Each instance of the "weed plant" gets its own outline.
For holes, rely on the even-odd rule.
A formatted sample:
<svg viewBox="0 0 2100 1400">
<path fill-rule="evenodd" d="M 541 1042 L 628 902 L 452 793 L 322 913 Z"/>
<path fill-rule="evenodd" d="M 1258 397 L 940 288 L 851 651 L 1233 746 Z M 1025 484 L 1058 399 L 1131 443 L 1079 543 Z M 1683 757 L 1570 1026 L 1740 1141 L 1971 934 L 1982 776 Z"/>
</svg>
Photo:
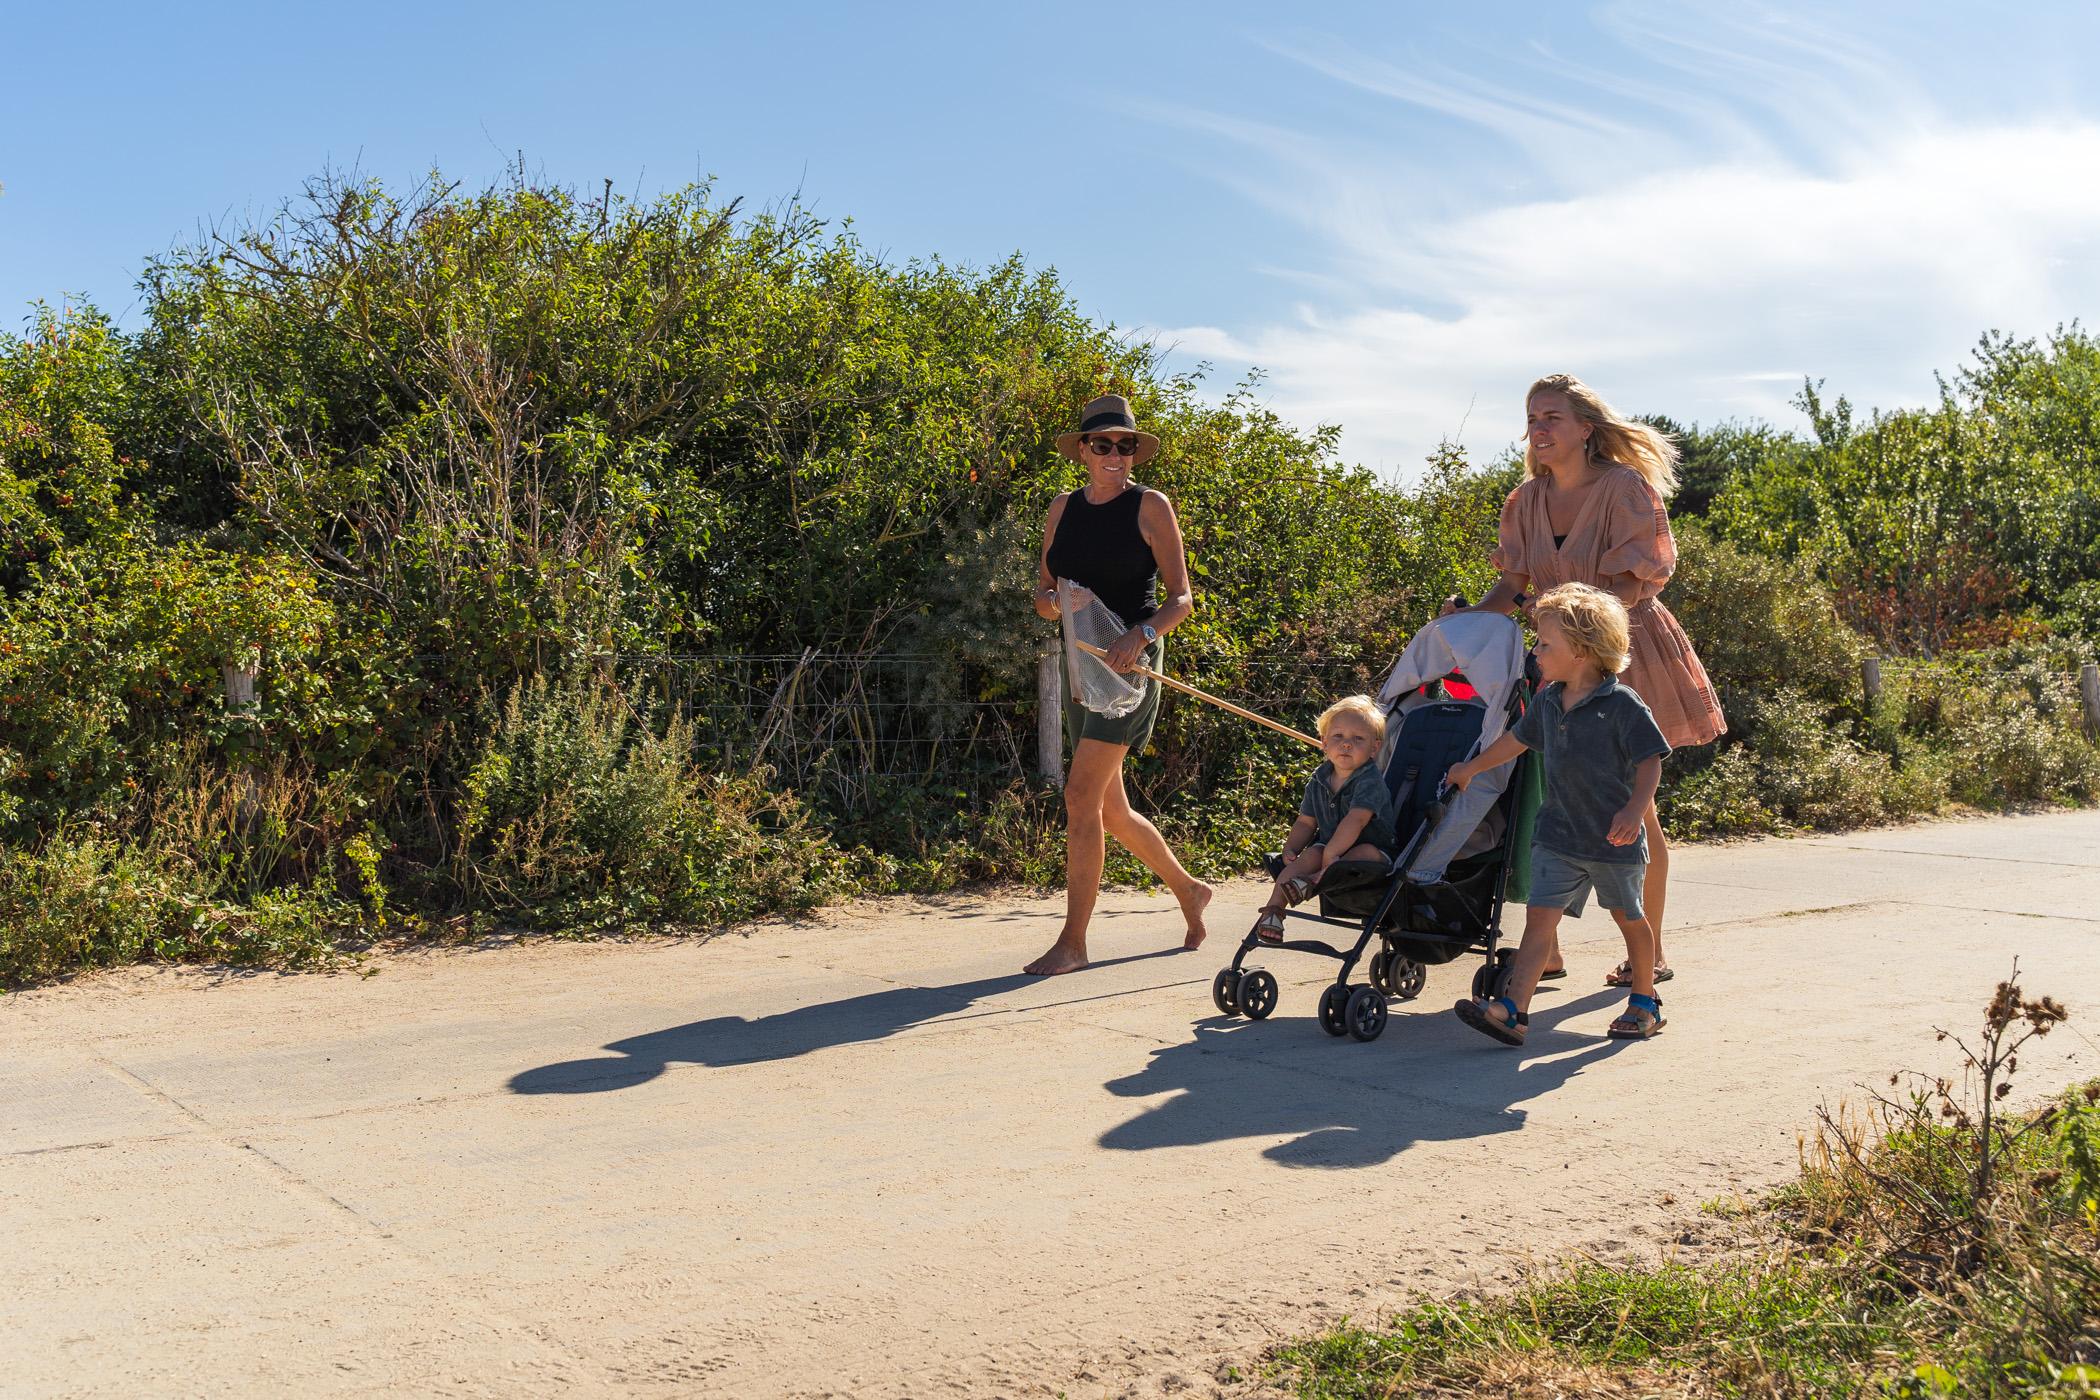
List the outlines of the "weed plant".
<svg viewBox="0 0 2100 1400">
<path fill-rule="evenodd" d="M 1824 1110 L 1803 1146 L 1800 1178 L 1749 1213 L 1744 1246 L 1725 1262 L 1618 1267 L 1591 1261 L 1536 1274 L 1514 1290 L 1478 1300 L 1420 1302 L 1381 1327 L 1351 1325 L 1277 1350 L 1274 1375 L 1302 1396 L 1328 1400 L 1427 1395 L 2064 1397 L 2100 1395 L 2100 1081 L 2075 1088 L 2031 1111 L 2007 1110 L 2021 1050 L 2067 1018 L 2060 1003 L 2021 991 L 2017 971 L 1995 991 L 1976 1036 L 1953 1038 L 1963 1066 L 1956 1077 L 1897 1076 L 1859 1112 Z"/>
</svg>

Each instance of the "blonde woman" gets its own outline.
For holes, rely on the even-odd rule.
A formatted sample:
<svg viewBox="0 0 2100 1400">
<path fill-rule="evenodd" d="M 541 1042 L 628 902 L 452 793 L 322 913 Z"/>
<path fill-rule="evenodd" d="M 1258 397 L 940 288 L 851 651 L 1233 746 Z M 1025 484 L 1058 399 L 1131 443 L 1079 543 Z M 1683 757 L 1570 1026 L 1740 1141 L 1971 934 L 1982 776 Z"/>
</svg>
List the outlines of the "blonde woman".
<svg viewBox="0 0 2100 1400">
<path fill-rule="evenodd" d="M 1677 448 L 1655 428 L 1624 418 L 1591 388 L 1572 375 L 1556 374 L 1537 379 L 1527 394 L 1526 478 L 1508 497 L 1501 516 L 1498 547 L 1491 558 L 1501 577 L 1477 608 L 1509 614 L 1523 598 L 1568 583 L 1583 583 L 1612 593 L 1629 609 L 1632 656 L 1622 679 L 1647 705 L 1672 749 L 1707 744 L 1727 731 L 1714 689 L 1685 632 L 1658 596 L 1676 568 L 1677 556 L 1665 501 L 1676 486 Z M 1649 855 L 1642 903 L 1656 934 L 1656 980 L 1672 977 L 1661 943 L 1670 854 L 1652 801 L 1643 817 Z M 1624 963 L 1606 978 L 1608 986 L 1631 985 L 1633 969 Z"/>
</svg>

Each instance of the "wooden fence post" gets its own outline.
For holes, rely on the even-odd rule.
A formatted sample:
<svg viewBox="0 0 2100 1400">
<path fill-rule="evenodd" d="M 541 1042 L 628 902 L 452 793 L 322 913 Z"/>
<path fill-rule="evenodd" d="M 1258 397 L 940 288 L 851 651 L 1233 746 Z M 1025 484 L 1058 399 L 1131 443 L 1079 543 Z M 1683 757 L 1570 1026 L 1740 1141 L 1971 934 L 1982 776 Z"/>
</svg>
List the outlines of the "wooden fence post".
<svg viewBox="0 0 2100 1400">
<path fill-rule="evenodd" d="M 1064 782 L 1062 704 L 1062 686 L 1058 653 L 1052 649 L 1039 659 L 1037 676 L 1039 773 L 1053 785 L 1061 787 Z"/>
<path fill-rule="evenodd" d="M 1878 656 L 1870 655 L 1863 659 L 1861 666 L 1863 692 L 1866 709 L 1871 713 L 1879 698 L 1882 686 L 1881 661 Z"/>
<path fill-rule="evenodd" d="M 2100 664 L 2086 663 L 2080 668 L 2079 681 L 2087 730 L 2095 739 L 2100 739 Z"/>
<path fill-rule="evenodd" d="M 229 660 L 221 665 L 228 713 L 237 714 L 251 709 L 255 702 L 254 688 L 259 669 L 259 657 L 252 651 L 239 661 Z M 244 833 L 253 826 L 260 808 L 260 788 L 255 769 L 255 756 L 251 751 L 235 782 L 237 801 L 237 818 Z"/>
<path fill-rule="evenodd" d="M 241 710 L 253 705 L 257 669 L 254 665 L 228 662 L 221 667 L 228 710 Z"/>
</svg>

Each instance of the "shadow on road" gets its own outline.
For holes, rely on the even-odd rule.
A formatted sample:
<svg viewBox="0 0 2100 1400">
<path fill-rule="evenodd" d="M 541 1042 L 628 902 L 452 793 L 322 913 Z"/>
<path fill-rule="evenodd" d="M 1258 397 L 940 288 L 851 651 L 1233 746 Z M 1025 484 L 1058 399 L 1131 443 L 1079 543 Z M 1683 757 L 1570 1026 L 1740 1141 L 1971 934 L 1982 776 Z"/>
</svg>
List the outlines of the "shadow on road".
<svg viewBox="0 0 2100 1400">
<path fill-rule="evenodd" d="M 633 1087 L 651 1081 L 675 1063 L 721 1067 L 788 1059 L 826 1048 L 879 1040 L 924 1022 L 963 1011 L 980 1000 L 1045 980 L 1018 973 L 937 987 L 901 986 L 758 1018 L 718 1017 L 648 1032 L 603 1046 L 614 1054 L 540 1066 L 515 1075 L 507 1086 L 517 1094 L 594 1093 Z M 1058 986 L 1085 987 L 1086 972 L 1117 965 L 1181 955 L 1180 948 L 1094 961 L 1088 969 L 1055 980 Z"/>
<path fill-rule="evenodd" d="M 1524 1124 L 1523 1102 L 1541 1097 L 1628 1044 L 1554 1030 L 1566 1017 L 1614 1003 L 1625 994 L 1608 990 L 1556 1006 L 1534 1005 L 1528 1043 L 1520 1050 L 1504 1048 L 1433 1007 L 1397 1008 L 1382 1039 L 1367 1045 L 1327 1038 L 1307 1017 L 1255 1022 L 1214 1018 L 1197 1024 L 1193 1040 L 1156 1049 L 1144 1069 L 1104 1086 L 1121 1097 L 1171 1096 L 1101 1136 L 1100 1146 L 1129 1152 L 1247 1138 L 1286 1139 L 1264 1149 L 1262 1156 L 1284 1167 L 1353 1168 L 1385 1163 L 1416 1143 L 1486 1136 L 1516 1131 Z"/>
</svg>

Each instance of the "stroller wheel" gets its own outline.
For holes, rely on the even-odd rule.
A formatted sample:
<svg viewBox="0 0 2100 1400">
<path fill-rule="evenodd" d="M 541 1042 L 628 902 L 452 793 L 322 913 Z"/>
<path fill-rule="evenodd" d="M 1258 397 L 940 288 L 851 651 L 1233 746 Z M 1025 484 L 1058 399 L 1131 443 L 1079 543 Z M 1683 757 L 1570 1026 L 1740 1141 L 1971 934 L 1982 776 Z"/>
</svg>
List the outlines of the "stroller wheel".
<svg viewBox="0 0 2100 1400">
<path fill-rule="evenodd" d="M 1492 961 L 1485 964 L 1475 972 L 1472 984 L 1472 995 L 1476 1000 L 1493 998 L 1502 994 L 1515 956 L 1514 951 L 1505 948 L 1497 950 Z"/>
<path fill-rule="evenodd" d="M 1239 991 L 1244 974 L 1229 966 L 1220 970 L 1214 979 L 1211 990 L 1214 1003 L 1218 1010 L 1228 1016 L 1240 1012 Z"/>
<path fill-rule="evenodd" d="M 1389 980 L 1389 972 L 1391 965 L 1391 955 L 1387 950 L 1382 949 L 1372 955 L 1367 965 L 1367 974 L 1370 985 L 1382 991 L 1390 991 Z"/>
<path fill-rule="evenodd" d="M 1384 995 L 1372 987 L 1359 987 L 1352 992 L 1346 1005 L 1344 1017 L 1348 1034 L 1359 1042 L 1368 1042 L 1377 1038 L 1385 1028 L 1388 1012 Z"/>
<path fill-rule="evenodd" d="M 1345 1014 L 1351 989 L 1343 984 L 1330 984 L 1323 990 L 1318 1007 L 1318 1018 L 1322 1029 L 1331 1036 L 1340 1037 L 1347 1033 Z"/>
<path fill-rule="evenodd" d="M 1279 997 L 1279 985 L 1275 976 L 1262 968 L 1246 973 L 1241 979 L 1236 993 L 1240 1010 L 1252 1020 L 1266 1019 L 1277 1006 Z"/>
<path fill-rule="evenodd" d="M 1411 1000 L 1420 994 L 1426 982 L 1426 967 L 1421 963 L 1397 955 L 1388 966 L 1385 991 L 1401 1000 Z"/>
</svg>

